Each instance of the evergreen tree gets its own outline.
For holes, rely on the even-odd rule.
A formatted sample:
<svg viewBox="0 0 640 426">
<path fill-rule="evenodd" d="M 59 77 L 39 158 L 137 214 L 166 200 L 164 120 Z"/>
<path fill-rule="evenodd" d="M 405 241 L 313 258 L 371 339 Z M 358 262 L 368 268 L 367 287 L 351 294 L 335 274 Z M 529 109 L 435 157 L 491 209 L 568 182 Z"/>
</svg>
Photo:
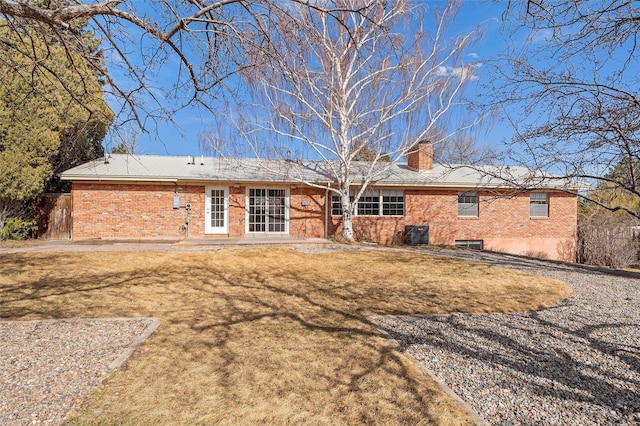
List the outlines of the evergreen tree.
<svg viewBox="0 0 640 426">
<path fill-rule="evenodd" d="M 0 48 L 0 71 L 3 77 L 0 82 L 0 230 L 8 217 L 24 217 L 26 213 L 25 206 L 46 188 L 57 188 L 56 182 L 51 180 L 55 173 L 102 154 L 101 142 L 113 117 L 113 113 L 102 98 L 101 86 L 94 71 L 94 64 L 89 64 L 79 55 L 72 54 L 63 46 L 67 41 L 60 37 L 45 37 L 43 32 L 36 33 L 25 27 L 18 32 L 19 23 L 0 20 L 0 34 L 3 44 Z M 22 50 L 28 48 L 30 55 L 23 54 Z"/>
</svg>

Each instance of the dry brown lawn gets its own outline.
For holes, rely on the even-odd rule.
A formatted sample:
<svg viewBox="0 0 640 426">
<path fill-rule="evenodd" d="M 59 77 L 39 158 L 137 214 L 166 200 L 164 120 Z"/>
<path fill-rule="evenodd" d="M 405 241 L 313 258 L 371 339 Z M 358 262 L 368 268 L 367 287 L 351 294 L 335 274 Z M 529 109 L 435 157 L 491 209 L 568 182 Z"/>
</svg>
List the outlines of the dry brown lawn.
<svg viewBox="0 0 640 426">
<path fill-rule="evenodd" d="M 414 363 L 398 351 L 370 322 L 370 315 L 464 312 L 522 311 L 548 306 L 569 294 L 565 284 L 515 271 L 462 261 L 419 254 L 388 252 L 335 252 L 323 254 L 304 254 L 283 249 L 224 250 L 204 253 L 123 252 L 31 253 L 0 255 L 0 319 L 30 319 L 84 317 L 157 316 L 162 322 L 156 333 L 132 356 L 125 368 L 111 375 L 76 414 L 74 423 L 89 424 L 472 424 L 471 418 L 439 389 Z"/>
</svg>

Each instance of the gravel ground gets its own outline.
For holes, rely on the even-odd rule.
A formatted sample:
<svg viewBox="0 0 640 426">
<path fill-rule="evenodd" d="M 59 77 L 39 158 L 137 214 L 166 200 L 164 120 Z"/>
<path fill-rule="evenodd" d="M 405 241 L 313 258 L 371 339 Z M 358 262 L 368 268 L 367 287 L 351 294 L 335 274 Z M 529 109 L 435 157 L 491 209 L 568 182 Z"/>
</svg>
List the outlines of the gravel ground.
<svg viewBox="0 0 640 426">
<path fill-rule="evenodd" d="M 133 351 L 157 326 L 157 320 L 148 318 L 138 319 L 83 319 L 28 321 L 0 321 L 0 409 L 0 425 L 57 425 L 62 423 L 71 410 L 78 407 L 86 395 L 100 384 L 109 373 L 120 366 Z"/>
<path fill-rule="evenodd" d="M 573 288 L 573 295 L 551 308 L 520 314 L 455 314 L 449 315 L 381 317 L 375 321 L 393 338 L 399 342 L 400 347 L 424 366 L 491 425 L 640 425 L 640 279 L 620 276 L 564 265 L 488 253 L 451 251 L 431 254 L 451 255 L 523 270 L 564 281 Z"/>
</svg>

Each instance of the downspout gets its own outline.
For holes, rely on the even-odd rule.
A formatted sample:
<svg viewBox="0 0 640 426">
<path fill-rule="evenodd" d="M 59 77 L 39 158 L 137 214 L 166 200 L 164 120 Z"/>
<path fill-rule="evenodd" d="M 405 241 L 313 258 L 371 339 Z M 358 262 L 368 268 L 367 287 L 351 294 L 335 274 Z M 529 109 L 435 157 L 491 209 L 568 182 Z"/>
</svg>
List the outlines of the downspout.
<svg viewBox="0 0 640 426">
<path fill-rule="evenodd" d="M 73 186 L 73 182 L 72 182 L 70 198 L 70 223 L 71 221 L 69 228 L 69 240 L 73 242 L 73 236 L 74 216 L 74 211 L 73 206 L 74 208 Z"/>
<path fill-rule="evenodd" d="M 328 240 L 328 229 L 329 223 L 328 225 L 329 215 L 329 208 L 331 201 L 329 198 L 329 192 L 330 183 L 327 183 L 327 188 L 325 191 L 325 210 L 324 231 L 324 238 Z"/>
</svg>

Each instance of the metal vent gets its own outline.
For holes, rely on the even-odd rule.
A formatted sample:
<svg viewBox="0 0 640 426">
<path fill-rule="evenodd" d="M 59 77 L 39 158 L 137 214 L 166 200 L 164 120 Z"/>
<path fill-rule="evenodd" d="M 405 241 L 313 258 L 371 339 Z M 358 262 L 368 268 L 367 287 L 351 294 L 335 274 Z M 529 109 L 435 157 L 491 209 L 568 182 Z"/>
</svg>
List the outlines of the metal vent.
<svg viewBox="0 0 640 426">
<path fill-rule="evenodd" d="M 482 250 L 483 248 L 483 240 L 457 240 L 456 239 L 455 244 L 456 247 L 472 249 L 477 250 Z"/>
</svg>

